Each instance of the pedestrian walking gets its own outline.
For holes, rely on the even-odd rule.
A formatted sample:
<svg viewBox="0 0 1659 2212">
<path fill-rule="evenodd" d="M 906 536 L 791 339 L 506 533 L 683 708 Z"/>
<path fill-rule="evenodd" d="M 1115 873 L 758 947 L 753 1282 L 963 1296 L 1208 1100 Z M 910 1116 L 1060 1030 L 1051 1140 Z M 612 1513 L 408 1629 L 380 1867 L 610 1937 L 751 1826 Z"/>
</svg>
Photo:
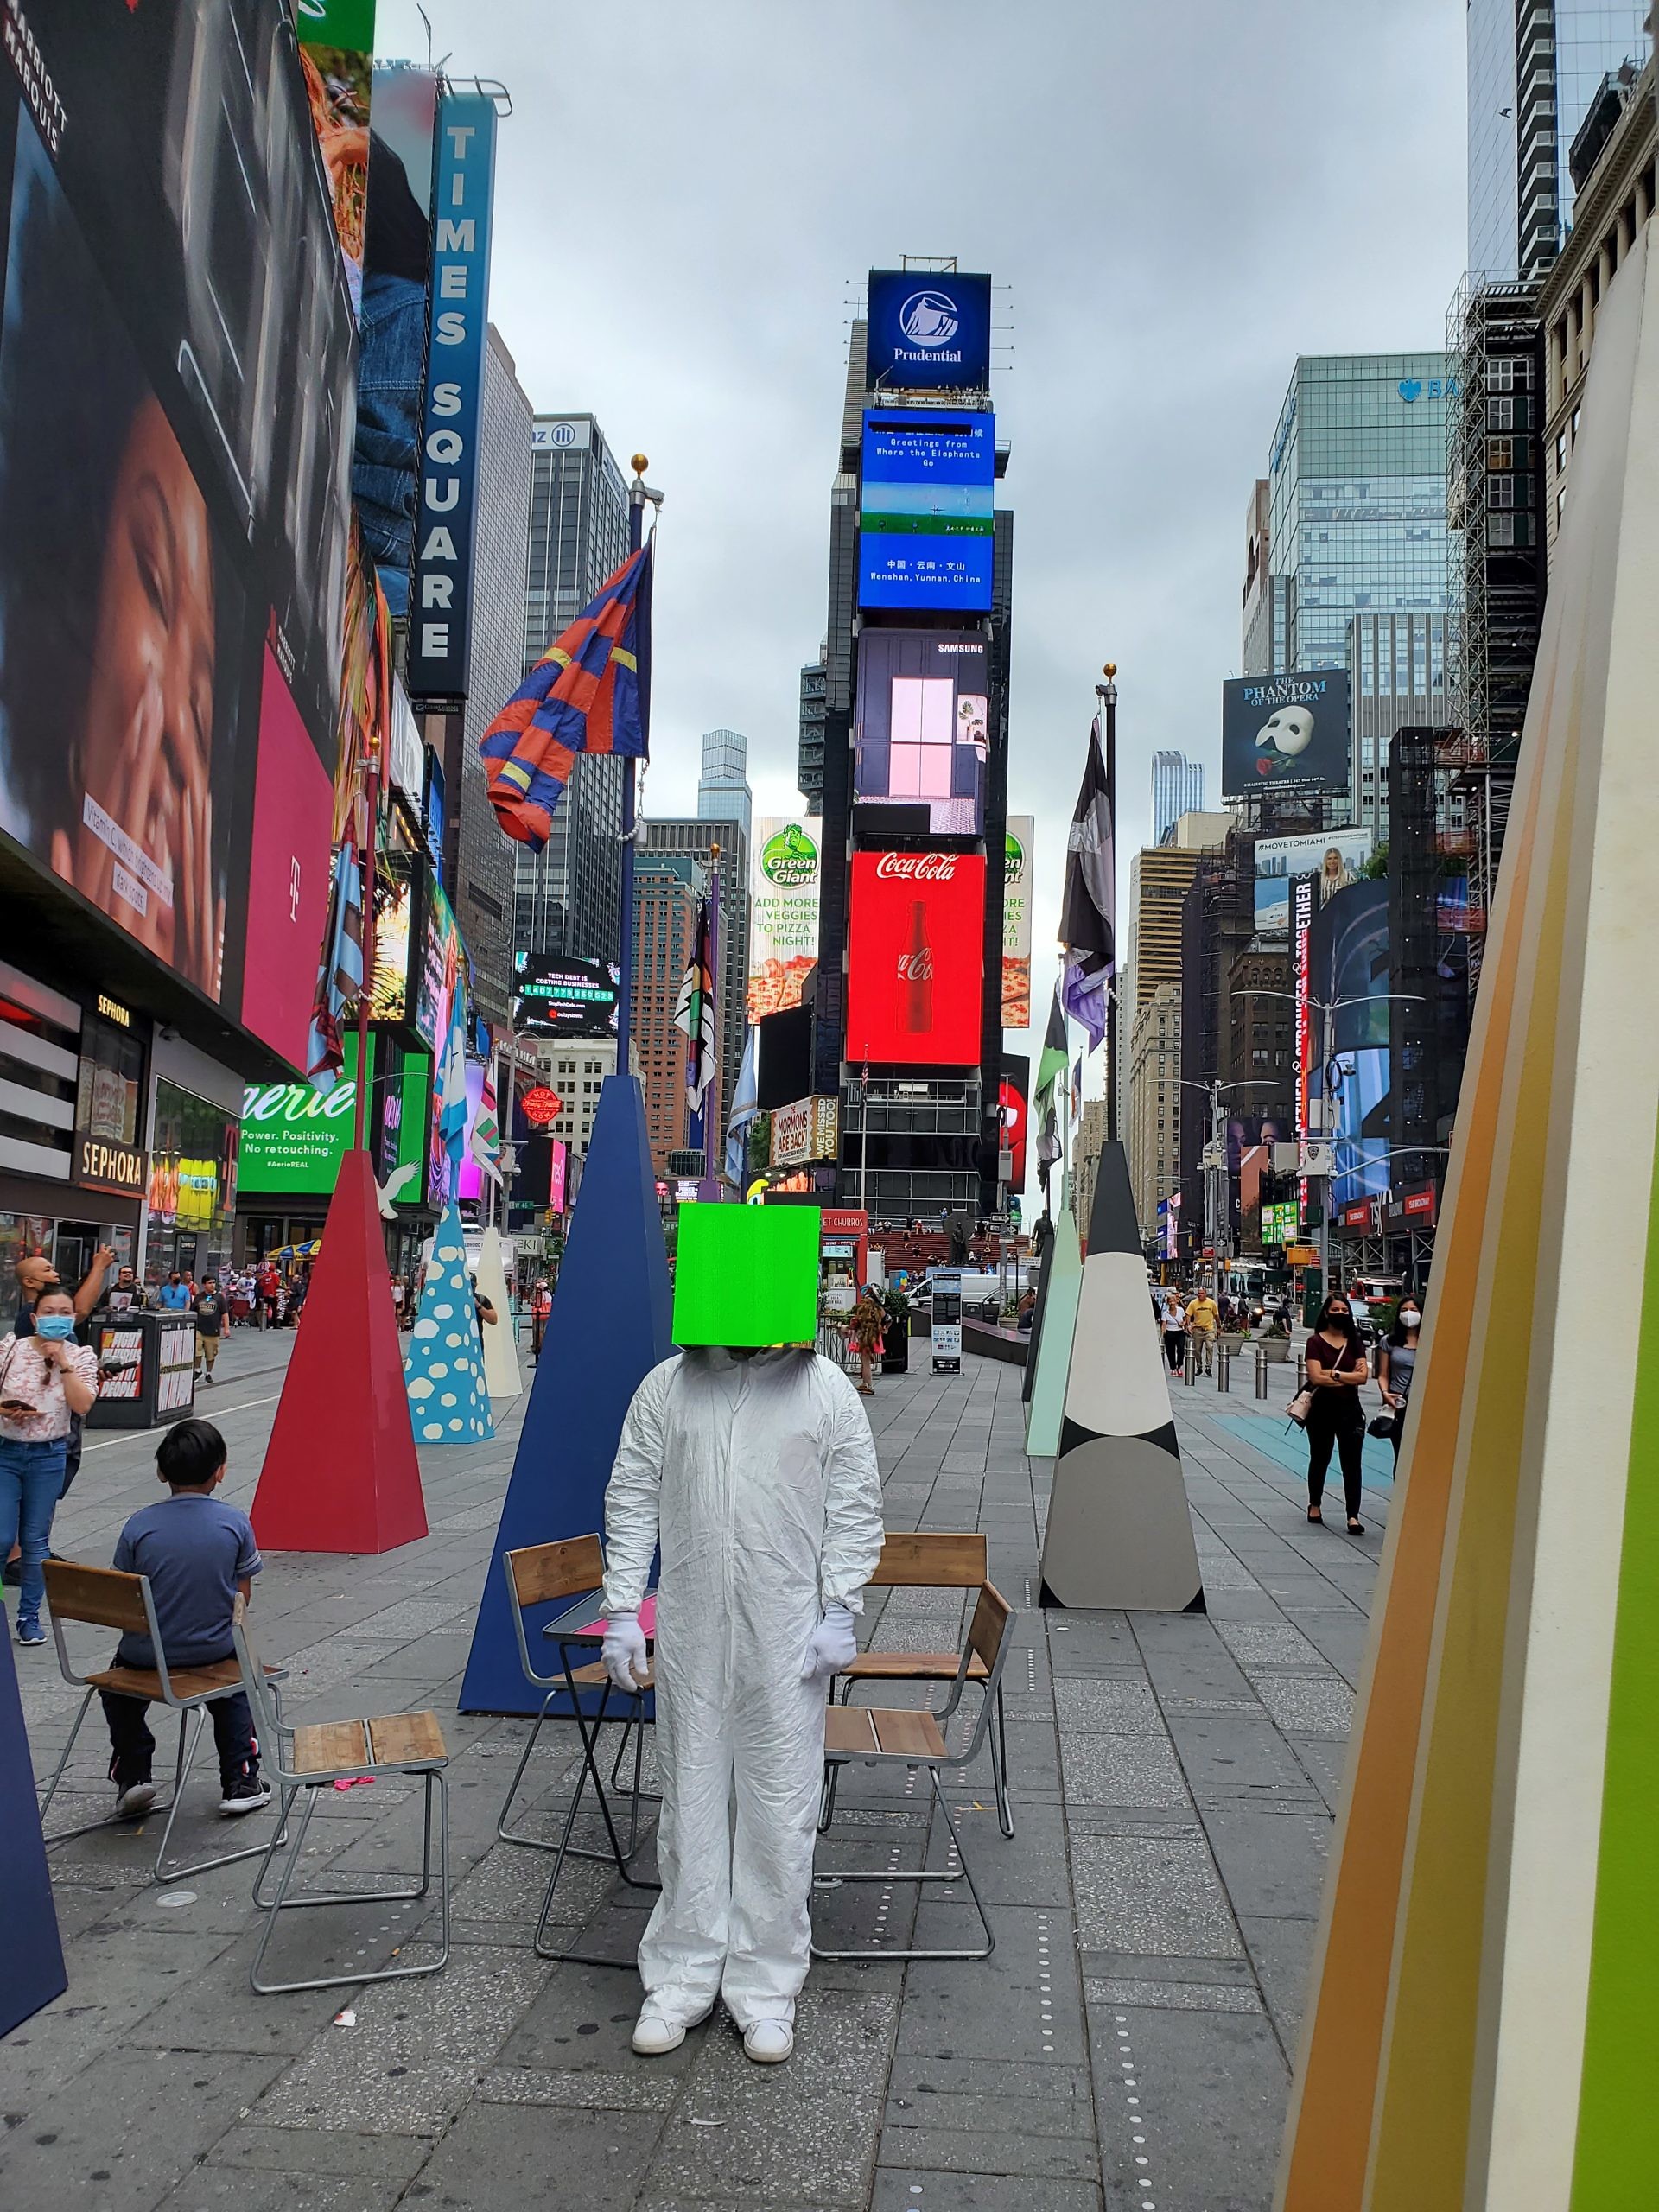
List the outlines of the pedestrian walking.
<svg viewBox="0 0 1659 2212">
<path fill-rule="evenodd" d="M 175 1269 L 160 1289 L 158 1301 L 162 1310 L 177 1313 L 189 1312 L 192 1303 L 192 1294 L 180 1271 Z"/>
<path fill-rule="evenodd" d="M 65 1485 L 67 1447 L 73 1420 L 84 1417 L 97 1398 L 98 1355 L 75 1341 L 76 1317 L 73 1298 L 62 1287 L 47 1287 L 35 1300 L 30 1333 L 15 1333 L 0 1346 L 0 1556 L 10 1552 L 15 1541 L 21 1547 L 20 1597 L 16 1634 L 21 1644 L 42 1644 L 47 1639 L 38 1619 L 44 1590 L 42 1563 L 48 1555 L 53 1518 Z"/>
<path fill-rule="evenodd" d="M 1393 1414 L 1389 1438 L 1397 1469 L 1405 1420 L 1414 1370 L 1421 1319 L 1421 1306 L 1415 1298 L 1402 1299 L 1393 1326 L 1378 1354 L 1377 1378 L 1383 1401 Z"/>
<path fill-rule="evenodd" d="M 873 1284 L 866 1284 L 843 1325 L 849 1338 L 859 1358 L 860 1379 L 857 1388 L 861 1395 L 873 1395 L 874 1357 L 882 1347 L 886 1325 L 886 1309 Z"/>
<path fill-rule="evenodd" d="M 537 1280 L 531 1302 L 532 1332 L 532 1351 L 538 1360 L 552 1305 L 551 1290 L 543 1275 Z"/>
<path fill-rule="evenodd" d="M 1334 1445 L 1339 1454 L 1350 1533 L 1365 1533 L 1359 1516 L 1362 1491 L 1362 1462 L 1365 1423 L 1359 1390 L 1370 1377 L 1369 1362 L 1346 1299 L 1333 1293 L 1324 1302 L 1317 1327 L 1307 1341 L 1305 1356 L 1311 1402 L 1305 1424 L 1309 1448 L 1307 1520 L 1322 1523 L 1321 1504 L 1326 1472 Z"/>
<path fill-rule="evenodd" d="M 1192 1337 L 1199 1373 L 1208 1374 L 1212 1371 L 1214 1350 L 1219 1323 L 1219 1310 L 1214 1297 L 1207 1287 L 1201 1284 L 1185 1310 L 1185 1325 Z"/>
<path fill-rule="evenodd" d="M 1179 1372 L 1184 1363 L 1187 1339 L 1185 1319 L 1178 1294 L 1173 1288 L 1166 1291 L 1159 1318 L 1166 1359 L 1172 1373 Z"/>
<path fill-rule="evenodd" d="M 228 1313 L 228 1303 L 219 1291 L 216 1278 L 210 1273 L 204 1275 L 194 1304 L 197 1334 L 195 1376 L 210 1387 L 213 1384 L 213 1372 Z"/>
<path fill-rule="evenodd" d="M 278 1323 L 278 1303 L 283 1279 L 273 1260 L 267 1259 L 259 1270 L 257 1279 L 261 1319 L 259 1325 L 261 1328 L 275 1328 Z"/>
</svg>

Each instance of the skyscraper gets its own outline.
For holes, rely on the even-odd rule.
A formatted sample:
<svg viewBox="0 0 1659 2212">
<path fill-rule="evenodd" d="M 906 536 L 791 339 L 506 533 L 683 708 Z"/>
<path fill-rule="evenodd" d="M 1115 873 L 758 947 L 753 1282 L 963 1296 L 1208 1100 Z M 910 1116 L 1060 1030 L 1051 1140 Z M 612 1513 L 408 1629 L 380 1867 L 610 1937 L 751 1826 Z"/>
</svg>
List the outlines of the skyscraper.
<svg viewBox="0 0 1659 2212">
<path fill-rule="evenodd" d="M 1573 142 L 1606 74 L 1649 52 L 1643 0 L 1467 0 L 1468 195 L 1468 267 L 1475 272 L 1531 278 L 1541 274 L 1555 258 L 1573 218 L 1574 188 L 1567 161 Z"/>
<path fill-rule="evenodd" d="M 743 823 L 733 818 L 709 817 L 706 813 L 696 818 L 651 819 L 641 823 L 636 850 L 639 856 L 694 855 L 705 877 L 714 874 L 719 886 L 718 940 L 715 950 L 717 1011 L 720 1032 L 718 1071 L 721 1096 L 720 1129 L 723 1133 L 741 1064 L 746 1036 L 749 924 L 748 840 Z M 715 846 L 720 847 L 716 869 Z"/>
<path fill-rule="evenodd" d="M 1162 843 L 1181 814 L 1203 810 L 1205 772 L 1202 764 L 1190 760 L 1178 750 L 1154 750 L 1152 766 L 1152 843 Z"/>
<path fill-rule="evenodd" d="M 446 739 L 444 768 L 457 829 L 454 871 L 445 870 L 461 930 L 472 956 L 479 1008 L 493 1024 L 505 1024 L 509 1013 L 509 966 L 514 896 L 514 848 L 501 833 L 491 805 L 477 745 L 486 727 L 522 680 L 520 609 L 524 595 L 531 403 L 517 379 L 512 357 L 493 324 L 488 329 L 480 423 L 467 699 L 464 716 L 448 719 L 461 738 L 458 747 Z"/>
<path fill-rule="evenodd" d="M 827 639 L 817 660 L 802 667 L 799 680 L 798 762 L 798 786 L 804 799 L 808 817 L 822 814 L 824 766 L 824 729 L 827 678 Z"/>
<path fill-rule="evenodd" d="M 1280 415 L 1269 461 L 1268 561 L 1276 603 L 1271 625 L 1257 624 L 1258 637 L 1272 634 L 1267 664 L 1249 673 L 1349 666 L 1351 618 L 1360 613 L 1441 612 L 1446 604 L 1446 428 L 1448 362 L 1440 352 L 1299 358 Z"/>
<path fill-rule="evenodd" d="M 673 1023 L 680 989 L 696 944 L 697 906 L 707 888 L 703 870 L 690 854 L 658 853 L 637 856 L 634 871 L 635 959 L 632 1007 L 632 1031 L 644 1089 L 647 1135 L 658 1177 L 667 1174 L 669 1153 L 685 1147 L 690 1118 L 685 1084 L 687 1038 Z"/>
<path fill-rule="evenodd" d="M 697 814 L 702 820 L 741 823 L 746 843 L 751 833 L 752 796 L 747 779 L 747 739 L 734 730 L 721 728 L 704 733 L 702 741 L 702 769 L 699 780 Z"/>
<path fill-rule="evenodd" d="M 526 672 L 627 556 L 628 483 L 592 415 L 537 416 L 531 431 L 530 550 L 523 610 L 522 670 Z M 614 962 L 620 947 L 620 859 L 624 766 L 619 759 L 578 759 L 543 854 L 518 850 L 514 886 L 514 944 L 519 948 Z"/>
</svg>

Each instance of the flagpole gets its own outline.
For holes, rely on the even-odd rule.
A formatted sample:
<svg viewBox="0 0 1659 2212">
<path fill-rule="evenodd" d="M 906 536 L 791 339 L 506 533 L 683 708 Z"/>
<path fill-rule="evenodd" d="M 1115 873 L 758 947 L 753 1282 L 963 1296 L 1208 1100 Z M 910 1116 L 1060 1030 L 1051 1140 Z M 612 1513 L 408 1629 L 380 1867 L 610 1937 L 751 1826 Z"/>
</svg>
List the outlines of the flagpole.
<svg viewBox="0 0 1659 2212">
<path fill-rule="evenodd" d="M 632 754 L 625 758 L 620 882 L 620 965 L 617 1056 L 617 1073 L 629 1074 L 631 1060 L 632 1001 L 634 960 L 634 842 L 637 826 L 637 761 Z M 629 491 L 629 553 L 638 552 L 643 542 L 645 513 L 648 495 L 643 475 L 649 457 L 637 453 L 631 460 L 635 473 Z M 649 641 L 642 624 L 639 637 L 641 709 L 647 696 Z"/>
<path fill-rule="evenodd" d="M 1119 1042 L 1117 979 L 1115 963 L 1107 980 L 1106 1036 L 1107 1051 L 1106 1072 L 1107 1135 L 1109 1141 L 1118 1141 Z M 1117 816 L 1116 788 L 1116 716 L 1117 699 L 1115 664 L 1107 663 L 1103 670 L 1105 683 L 1096 689 L 1105 707 L 1103 745 L 1108 810 L 1116 848 Z M 1106 916 L 1108 926 L 1116 939 L 1116 914 Z M 1114 866 L 1112 892 L 1116 895 L 1116 871 Z"/>
<path fill-rule="evenodd" d="M 372 988 L 375 946 L 374 897 L 379 800 L 379 742 L 377 730 L 368 731 L 368 754 L 365 779 L 365 796 L 367 813 L 366 850 L 363 861 L 361 952 L 362 971 L 357 1018 L 358 1065 L 353 1117 L 353 1150 L 364 1149 L 368 1065 L 369 1013 Z"/>
</svg>

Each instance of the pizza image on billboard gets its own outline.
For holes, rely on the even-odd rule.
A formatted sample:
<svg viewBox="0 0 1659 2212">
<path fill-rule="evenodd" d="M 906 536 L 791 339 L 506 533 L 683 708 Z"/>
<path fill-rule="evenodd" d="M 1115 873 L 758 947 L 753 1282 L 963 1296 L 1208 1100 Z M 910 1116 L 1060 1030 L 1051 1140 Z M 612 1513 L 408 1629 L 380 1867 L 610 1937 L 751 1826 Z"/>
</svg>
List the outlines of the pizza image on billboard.
<svg viewBox="0 0 1659 2212">
<path fill-rule="evenodd" d="M 921 852 L 866 852 L 853 855 L 845 1051 L 849 1065 L 973 1066 L 981 1053 L 985 867 L 984 855 Z"/>
<path fill-rule="evenodd" d="M 1258 792 L 1346 793 L 1351 781 L 1349 677 L 1344 670 L 1286 673 L 1228 681 L 1223 685 L 1222 790 L 1225 799 L 1243 798 Z"/>
</svg>

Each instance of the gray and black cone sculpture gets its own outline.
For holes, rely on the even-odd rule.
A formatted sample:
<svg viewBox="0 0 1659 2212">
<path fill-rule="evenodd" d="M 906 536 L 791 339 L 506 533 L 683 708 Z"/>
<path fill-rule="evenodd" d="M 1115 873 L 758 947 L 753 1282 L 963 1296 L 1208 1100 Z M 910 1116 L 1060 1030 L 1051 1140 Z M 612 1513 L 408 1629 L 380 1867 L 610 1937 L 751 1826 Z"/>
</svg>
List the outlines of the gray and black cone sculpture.
<svg viewBox="0 0 1659 2212">
<path fill-rule="evenodd" d="M 1109 1141 L 1100 1153 L 1042 1562 L 1042 1602 L 1047 1606 L 1173 1611 L 1205 1610 L 1205 1599 L 1168 1395 L 1167 1371 L 1153 1314 L 1123 1147 Z"/>
</svg>

